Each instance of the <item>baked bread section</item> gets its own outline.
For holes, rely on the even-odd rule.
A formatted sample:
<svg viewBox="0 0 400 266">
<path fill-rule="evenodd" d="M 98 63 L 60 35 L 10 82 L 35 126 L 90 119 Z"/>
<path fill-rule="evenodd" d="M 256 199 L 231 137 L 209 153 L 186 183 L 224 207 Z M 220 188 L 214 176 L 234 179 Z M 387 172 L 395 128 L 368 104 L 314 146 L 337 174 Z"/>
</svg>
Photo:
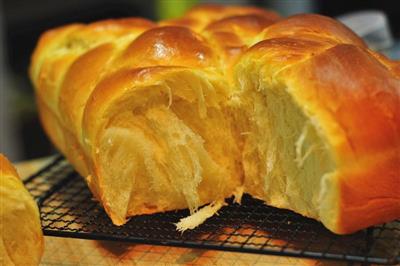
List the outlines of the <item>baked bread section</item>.
<svg viewBox="0 0 400 266">
<path fill-rule="evenodd" d="M 269 27 L 262 34 L 262 40 L 246 51 L 237 65 L 236 75 L 242 107 L 250 117 L 250 127 L 243 152 L 245 175 L 245 191 L 276 207 L 285 208 L 319 220 L 332 231 L 338 233 L 349 233 L 371 225 L 400 218 L 400 81 L 387 62 L 374 57 L 360 39 L 349 30 L 334 20 L 316 15 L 302 15 L 288 18 Z"/>
<path fill-rule="evenodd" d="M 22 183 L 15 169 L 3 154 L 0 154 L 0 221 L 1 240 L 0 243 L 0 264 L 5 266 L 22 265 L 39 265 L 44 249 L 44 241 L 41 227 L 39 211 L 35 201 L 33 199 Z"/>
<path fill-rule="evenodd" d="M 48 31 L 40 39 L 32 58 L 30 74 L 36 90 L 39 113 L 44 127 L 53 142 L 87 181 L 90 189 L 116 225 L 124 224 L 129 216 L 186 208 L 195 214 L 202 205 L 212 203 L 203 218 L 196 219 L 200 222 L 220 208 L 224 198 L 235 194 L 238 200 L 242 191 L 264 200 L 267 204 L 288 209 L 319 220 L 335 233 L 347 233 L 399 217 L 399 146 L 399 64 L 369 50 L 361 39 L 340 23 L 326 17 L 315 15 L 300 15 L 282 19 L 274 12 L 248 7 L 206 5 L 193 8 L 181 18 L 157 23 L 138 18 L 103 21 L 85 25 L 75 24 Z M 191 221 L 180 229 L 192 228 L 198 223 Z"/>
<path fill-rule="evenodd" d="M 128 19 L 99 22 L 87 25 L 72 25 L 49 31 L 42 36 L 32 58 L 31 77 L 37 92 L 40 116 L 45 129 L 57 146 L 87 181 L 91 190 L 104 207 L 115 224 L 124 224 L 128 216 L 187 208 L 193 213 L 202 205 L 223 199 L 232 195 L 233 190 L 242 183 L 242 175 L 240 145 L 230 110 L 227 106 L 232 89 L 225 79 L 224 60 L 204 37 L 188 28 L 174 25 L 158 26 L 151 22 L 139 19 Z"/>
</svg>

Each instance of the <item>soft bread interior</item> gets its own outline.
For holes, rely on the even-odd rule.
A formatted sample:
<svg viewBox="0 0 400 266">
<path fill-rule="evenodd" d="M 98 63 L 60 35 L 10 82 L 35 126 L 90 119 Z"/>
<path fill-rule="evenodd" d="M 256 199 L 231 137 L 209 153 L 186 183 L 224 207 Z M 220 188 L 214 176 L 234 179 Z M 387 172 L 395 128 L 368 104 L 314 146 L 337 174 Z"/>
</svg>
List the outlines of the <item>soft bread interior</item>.
<svg viewBox="0 0 400 266">
<path fill-rule="evenodd" d="M 104 206 L 116 224 L 122 224 L 126 222 L 126 217 L 144 213 L 152 213 L 177 209 L 189 208 L 193 214 L 202 205 L 229 197 L 235 188 L 240 184 L 242 175 L 240 160 L 240 152 L 231 125 L 230 121 L 218 106 L 212 107 L 201 107 L 173 94 L 174 87 L 170 84 L 161 98 L 150 100 L 144 105 L 115 115 L 110 121 L 100 137 L 98 155 L 99 161 L 99 185 Z M 172 92 L 167 89 L 172 88 Z"/>
<path fill-rule="evenodd" d="M 307 116 L 292 98 L 285 87 L 277 86 L 264 87 L 261 83 L 258 88 L 248 92 L 247 102 L 252 104 L 252 111 L 250 123 L 251 130 L 247 137 L 244 152 L 244 165 L 246 177 L 245 185 L 247 191 L 266 201 L 266 203 L 277 207 L 291 209 L 306 216 L 321 219 L 321 204 L 332 204 L 332 200 L 326 201 L 327 196 L 332 191 L 326 191 L 325 187 L 326 179 L 335 170 L 335 160 L 326 142 L 311 118 Z M 336 190 L 334 186 L 329 190 Z"/>
</svg>

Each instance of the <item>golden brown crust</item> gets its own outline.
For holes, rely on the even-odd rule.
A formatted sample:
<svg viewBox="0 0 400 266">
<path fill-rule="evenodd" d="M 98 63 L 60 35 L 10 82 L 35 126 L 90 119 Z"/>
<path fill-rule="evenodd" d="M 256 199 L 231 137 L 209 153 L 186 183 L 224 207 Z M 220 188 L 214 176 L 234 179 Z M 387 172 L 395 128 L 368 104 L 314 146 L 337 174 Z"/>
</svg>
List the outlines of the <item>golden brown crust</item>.
<svg viewBox="0 0 400 266">
<path fill-rule="evenodd" d="M 229 70 L 239 57 L 252 43 L 255 37 L 263 30 L 278 20 L 274 17 L 268 16 L 265 14 L 261 13 L 259 14 L 255 14 L 235 16 L 231 16 L 221 19 L 209 24 L 204 30 L 203 34 L 208 37 L 208 41 L 214 45 L 216 50 L 222 57 L 223 64 L 227 67 L 224 68 Z"/>
<path fill-rule="evenodd" d="M 272 76 L 276 78 L 273 82 L 281 82 L 291 90 L 292 95 L 305 110 L 326 132 L 326 136 L 336 152 L 336 159 L 339 164 L 335 177 L 339 186 L 339 197 L 335 200 L 339 203 L 337 217 L 328 217 L 332 222 L 330 229 L 338 233 L 350 233 L 371 225 L 387 222 L 400 217 L 400 198 L 398 194 L 400 190 L 400 107 L 400 83 L 397 70 L 398 64 L 374 52 L 367 50 L 364 43 L 346 28 L 330 19 L 307 15 L 309 16 L 297 16 L 283 20 L 267 28 L 263 33 L 267 39 L 256 44 L 246 52 L 241 63 L 246 62 L 247 55 L 252 60 L 256 61 L 261 58 L 264 76 Z"/>
<path fill-rule="evenodd" d="M 175 101 L 185 101 L 198 106 L 199 112 L 206 118 L 207 108 L 223 109 L 226 114 L 231 112 L 226 103 L 236 97 L 243 88 L 240 70 L 252 69 L 251 75 L 262 75 L 260 80 L 266 87 L 278 84 L 288 87 L 291 96 L 307 115 L 316 120 L 339 165 L 333 177 L 338 200 L 338 214 L 325 223 L 333 232 L 349 233 L 367 226 L 400 217 L 399 196 L 392 193 L 399 191 L 400 107 L 400 64 L 368 49 L 363 41 L 345 26 L 330 18 L 318 15 L 297 15 L 281 20 L 276 13 L 251 7 L 204 5 L 193 8 L 181 18 L 157 23 L 137 18 L 102 21 L 86 25 L 76 24 L 49 31 L 42 36 L 32 57 L 30 75 L 36 89 L 41 120 L 51 139 L 75 166 L 82 175 L 86 175 L 92 191 L 106 203 L 103 193 L 104 182 L 99 171 L 98 145 L 105 129 L 112 123 L 111 118 L 128 110 L 133 113 L 154 100 L 168 107 Z M 129 211 L 129 215 L 165 210 L 165 206 L 151 206 L 147 203 Z M 214 87 L 201 96 L 196 86 L 201 83 L 206 87 Z M 235 126 L 242 131 L 246 131 L 245 119 L 238 119 Z M 237 144 L 244 141 L 238 132 Z M 199 102 L 203 98 L 205 109 Z M 234 119 L 243 116 L 241 111 Z"/>
<path fill-rule="evenodd" d="M 249 17 L 247 24 L 248 27 L 248 22 L 253 22 L 262 17 L 270 21 L 276 21 L 280 19 L 280 16 L 275 12 L 254 7 L 230 6 L 211 4 L 203 4 L 205 5 L 195 6 L 190 10 L 181 18 L 180 18 L 158 22 L 160 26 L 176 26 L 187 27 L 196 32 L 202 32 L 212 24 L 215 23 L 220 25 L 219 21 L 223 21 L 226 19 L 227 21 L 220 23 L 224 24 L 235 21 L 240 23 L 229 23 L 232 25 L 234 24 L 240 27 L 247 25 L 242 25 L 237 19 L 237 17 Z M 256 18 L 251 19 L 252 15 Z M 259 27 L 259 24 L 254 26 Z"/>
<path fill-rule="evenodd" d="M 345 234 L 357 231 L 368 226 L 389 222 L 400 217 L 400 199 L 399 195 L 400 187 L 399 177 L 400 149 L 397 147 L 391 152 L 379 158 L 380 156 L 374 160 L 370 160 L 357 166 L 365 168 L 363 170 L 357 169 L 353 169 L 345 171 L 338 177 L 340 181 L 341 200 L 340 207 L 340 215 L 337 232 Z"/>
<path fill-rule="evenodd" d="M 50 110 L 40 97 L 36 97 L 36 103 L 38 110 L 39 118 L 44 129 L 47 134 L 52 142 L 61 153 L 66 154 L 66 144 L 64 135 L 63 130 L 64 129 L 59 120 L 57 116 Z"/>
<path fill-rule="evenodd" d="M 207 24 L 219 20 L 229 17 L 241 15 L 259 15 L 269 17 L 274 20 L 278 20 L 280 17 L 276 12 L 249 6 L 228 6 L 212 4 L 207 4 L 209 5 L 204 5 L 196 6 L 187 12 L 183 17 L 195 18 L 201 20 L 207 20 Z"/>
<path fill-rule="evenodd" d="M 141 35 L 129 45 L 122 55 L 120 60 L 123 61 L 125 65 L 140 67 L 157 66 L 172 66 L 205 67 L 215 64 L 213 60 L 215 56 L 211 48 L 201 37 L 189 29 L 183 27 L 171 26 L 165 26 L 152 29 L 146 32 Z"/>
<path fill-rule="evenodd" d="M 6 157 L 2 154 L 0 154 L 0 175 L 8 175 L 13 176 L 19 179 L 19 176 L 15 168 Z"/>
<path fill-rule="evenodd" d="M 59 111 L 64 114 L 62 117 L 66 127 L 73 131 L 76 135 L 80 135 L 82 131 L 81 128 L 81 123 L 85 104 L 90 95 L 104 71 L 105 67 L 112 57 L 112 53 L 115 49 L 112 44 L 106 43 L 91 50 L 79 57 L 70 67 L 61 86 L 59 100 Z"/>
<path fill-rule="evenodd" d="M 341 127 L 345 134 L 347 139 L 343 147 L 338 147 L 338 157 L 344 162 L 340 163 L 355 165 L 353 161 L 348 160 L 372 157 L 400 147 L 400 126 L 399 91 L 400 81 L 366 52 L 361 48 L 349 45 L 338 45 L 314 57 L 295 69 L 289 71 L 288 78 L 299 84 L 306 89 L 308 95 L 318 97 L 315 103 L 327 114 L 331 115 L 333 120 Z"/>
<path fill-rule="evenodd" d="M 0 263 L 3 265 L 39 265 L 40 260 L 44 250 L 44 241 L 41 228 L 39 211 L 35 201 L 25 188 L 14 167 L 4 155 L 0 153 L 0 200 L 1 204 L 0 213 Z"/>
<path fill-rule="evenodd" d="M 319 117 L 319 122 L 334 148 L 338 165 L 337 177 L 340 185 L 340 217 L 337 232 L 349 233 L 370 225 L 389 221 L 400 217 L 400 187 L 399 176 L 400 154 L 400 81 L 382 65 L 373 58 L 362 48 L 349 45 L 338 45 L 314 57 L 302 64 L 282 72 L 282 79 L 288 80 L 289 86 L 296 86 L 298 91 L 294 93 L 301 103 L 307 103 L 312 113 Z"/>
<path fill-rule="evenodd" d="M 237 32 L 242 33 L 242 35 L 248 35 L 253 36 L 259 33 L 263 29 L 277 21 L 277 19 L 274 19 L 268 16 L 263 15 L 259 14 L 251 14 L 253 15 L 248 15 L 232 16 L 219 20 L 209 24 L 204 30 L 216 31 Z"/>
<path fill-rule="evenodd" d="M 291 37 L 300 40 L 323 41 L 329 41 L 337 43 L 348 43 L 363 47 L 366 46 L 362 39 L 360 38 L 344 25 L 331 18 L 314 14 L 302 14 L 300 15 L 295 15 L 287 18 L 265 29 L 263 36 L 265 39 L 269 39 L 285 37 Z"/>
</svg>

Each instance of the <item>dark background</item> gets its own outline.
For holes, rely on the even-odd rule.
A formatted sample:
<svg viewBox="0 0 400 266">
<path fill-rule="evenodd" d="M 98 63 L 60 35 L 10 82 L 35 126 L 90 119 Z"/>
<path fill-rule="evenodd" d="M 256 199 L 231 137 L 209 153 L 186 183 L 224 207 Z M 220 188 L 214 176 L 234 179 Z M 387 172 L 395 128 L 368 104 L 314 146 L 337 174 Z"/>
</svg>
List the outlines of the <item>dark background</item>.
<svg viewBox="0 0 400 266">
<path fill-rule="evenodd" d="M 88 22 L 101 19 L 134 16 L 156 19 L 160 18 L 159 4 L 168 0 L 155 1 L 123 0 L 114 1 L 96 0 L 83 1 L 75 0 L 64 1 L 56 0 L 6 0 L 0 3 L 0 16 L 2 32 L 0 36 L 2 55 L 0 59 L 2 80 L 0 89 L 2 98 L 1 105 L 1 132 L 0 151 L 5 153 L 13 160 L 21 160 L 48 155 L 55 152 L 43 132 L 37 117 L 32 88 L 27 75 L 27 70 L 31 54 L 39 36 L 42 32 L 50 28 L 72 22 Z M 396 40 L 400 38 L 400 8 L 396 0 L 360 0 L 338 1 L 288 0 L 267 0 L 263 1 L 253 0 L 246 1 L 197 1 L 201 2 L 215 2 L 227 4 L 249 4 L 278 10 L 281 14 L 286 15 L 301 12 L 315 12 L 333 17 L 354 11 L 369 9 L 383 10 L 388 16 L 393 36 Z M 176 2 L 180 0 L 171 0 L 170 4 Z M 196 2 L 191 0 L 190 3 Z"/>
</svg>

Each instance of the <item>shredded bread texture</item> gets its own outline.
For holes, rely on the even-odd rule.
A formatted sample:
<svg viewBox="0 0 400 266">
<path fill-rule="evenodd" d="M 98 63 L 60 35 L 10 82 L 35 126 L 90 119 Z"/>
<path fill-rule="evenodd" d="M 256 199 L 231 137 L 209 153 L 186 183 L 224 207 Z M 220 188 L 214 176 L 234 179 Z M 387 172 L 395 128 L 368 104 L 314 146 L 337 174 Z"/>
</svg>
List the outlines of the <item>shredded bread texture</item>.
<svg viewBox="0 0 400 266">
<path fill-rule="evenodd" d="M 178 231 L 183 232 L 189 229 L 193 229 L 195 228 L 217 213 L 226 203 L 222 200 L 218 200 L 202 208 L 196 212 L 189 216 L 181 219 L 178 223 L 175 224 Z"/>
</svg>

